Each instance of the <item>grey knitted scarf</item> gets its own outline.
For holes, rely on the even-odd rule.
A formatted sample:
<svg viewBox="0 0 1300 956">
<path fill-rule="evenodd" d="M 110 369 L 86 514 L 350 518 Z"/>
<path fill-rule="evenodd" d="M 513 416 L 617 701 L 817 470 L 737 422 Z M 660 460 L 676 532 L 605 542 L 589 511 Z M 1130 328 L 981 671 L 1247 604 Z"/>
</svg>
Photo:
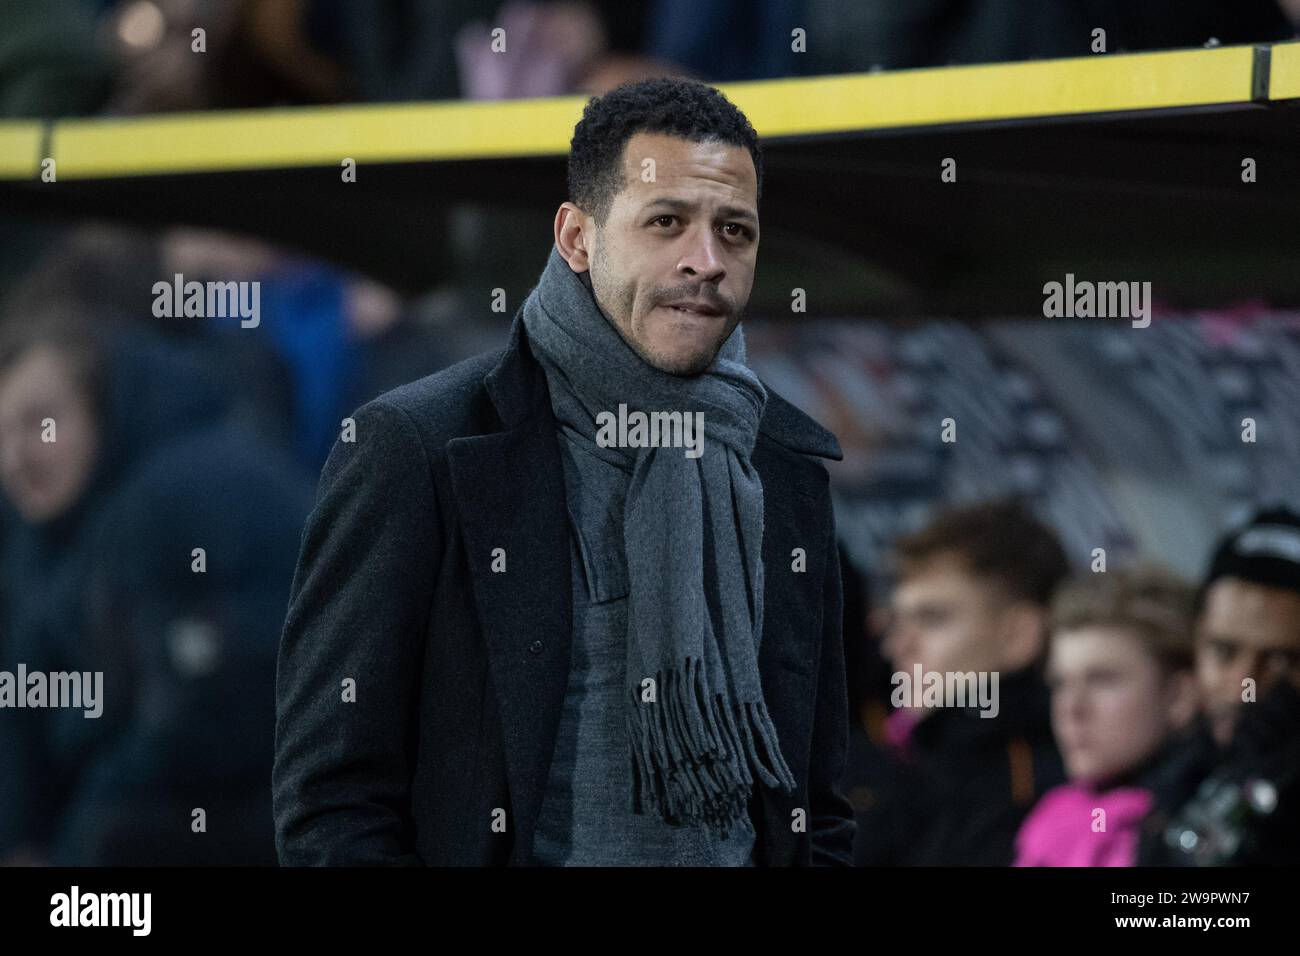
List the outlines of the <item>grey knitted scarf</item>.
<svg viewBox="0 0 1300 956">
<path fill-rule="evenodd" d="M 555 415 L 566 437 L 620 468 L 599 469 L 600 480 L 627 481 L 623 531 L 628 577 L 628 639 L 626 713 L 633 770 L 630 804 L 634 813 L 656 812 L 673 825 L 710 823 L 725 832 L 746 814 L 754 778 L 790 793 L 795 787 L 763 698 L 757 660 L 763 622 L 763 487 L 750 459 L 767 395 L 755 374 L 745 364 L 744 339 L 739 325 L 706 373 L 690 378 L 664 373 L 640 359 L 601 312 L 590 289 L 553 247 L 545 271 L 523 305 L 523 322 L 531 346 L 546 373 Z M 598 442 L 598 415 L 617 414 L 621 403 L 630 411 L 703 413 L 703 454 L 690 458 L 681 447 L 602 447 Z"/>
</svg>

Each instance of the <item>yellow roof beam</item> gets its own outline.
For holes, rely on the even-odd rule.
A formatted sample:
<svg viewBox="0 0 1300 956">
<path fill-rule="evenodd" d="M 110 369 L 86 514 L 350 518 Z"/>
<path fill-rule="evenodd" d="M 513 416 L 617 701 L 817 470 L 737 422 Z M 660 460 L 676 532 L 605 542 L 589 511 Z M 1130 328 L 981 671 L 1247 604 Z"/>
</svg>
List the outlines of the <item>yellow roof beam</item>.
<svg viewBox="0 0 1300 956">
<path fill-rule="evenodd" d="M 33 179 L 39 174 L 41 159 L 40 153 L 44 128 L 43 123 L 32 121 L 0 121 L 0 179 L 17 180 Z"/>
<path fill-rule="evenodd" d="M 1250 102 L 1253 48 L 1244 46 L 1202 50 L 1116 55 L 813 78 L 790 81 L 761 81 L 724 87 L 763 136 L 776 136 L 1153 109 Z"/>
<path fill-rule="evenodd" d="M 1272 45 L 1271 54 L 1269 98 L 1273 100 L 1300 99 L 1300 42 Z"/>
<path fill-rule="evenodd" d="M 51 145 L 60 180 L 339 165 L 345 157 L 363 164 L 564 155 L 586 100 L 585 96 L 487 102 L 459 101 L 249 110 L 121 118 L 72 119 L 53 123 Z M 766 138 L 1017 119 L 1244 103 L 1251 102 L 1253 47 L 1239 46 L 1212 49 L 1095 56 L 1080 58 L 719 84 Z M 0 179 L 28 179 L 39 172 L 39 124 L 0 124 Z M 1300 43 L 1273 46 L 1274 97 L 1300 96 Z"/>
</svg>

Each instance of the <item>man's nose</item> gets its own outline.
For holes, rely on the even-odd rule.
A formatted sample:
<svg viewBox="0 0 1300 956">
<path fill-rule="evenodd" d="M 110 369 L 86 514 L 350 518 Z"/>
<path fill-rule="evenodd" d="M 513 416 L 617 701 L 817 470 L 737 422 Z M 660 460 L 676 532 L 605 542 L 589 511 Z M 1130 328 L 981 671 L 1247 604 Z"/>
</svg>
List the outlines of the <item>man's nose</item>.
<svg viewBox="0 0 1300 956">
<path fill-rule="evenodd" d="M 725 269 L 719 237 L 709 228 L 700 228 L 688 233 L 688 246 L 678 264 L 678 271 L 705 281 L 720 281 L 725 275 Z"/>
</svg>

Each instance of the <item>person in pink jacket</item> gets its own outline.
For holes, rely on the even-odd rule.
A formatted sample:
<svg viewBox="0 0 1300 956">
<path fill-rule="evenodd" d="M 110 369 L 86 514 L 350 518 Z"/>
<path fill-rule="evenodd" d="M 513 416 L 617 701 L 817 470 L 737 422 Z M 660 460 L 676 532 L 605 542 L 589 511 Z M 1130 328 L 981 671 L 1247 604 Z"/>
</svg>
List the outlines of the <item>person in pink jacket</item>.
<svg viewBox="0 0 1300 956">
<path fill-rule="evenodd" d="M 1052 694 L 1052 725 L 1069 781 L 1045 793 L 1022 824 L 1017 839 L 1016 866 L 1133 866 L 1142 822 L 1152 806 L 1152 792 L 1146 784 L 1194 716 L 1197 704 L 1193 667 L 1194 589 L 1165 571 L 1146 569 L 1087 574 L 1064 584 L 1052 602 L 1047 677 Z"/>
</svg>

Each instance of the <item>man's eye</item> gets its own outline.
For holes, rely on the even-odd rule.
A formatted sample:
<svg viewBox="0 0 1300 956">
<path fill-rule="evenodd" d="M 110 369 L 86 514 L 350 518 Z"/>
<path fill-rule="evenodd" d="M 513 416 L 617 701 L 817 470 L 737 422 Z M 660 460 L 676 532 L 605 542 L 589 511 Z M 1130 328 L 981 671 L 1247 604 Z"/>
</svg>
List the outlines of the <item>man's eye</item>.
<svg viewBox="0 0 1300 956">
<path fill-rule="evenodd" d="M 738 223 L 728 223 L 724 225 L 724 229 L 734 229 L 738 231 L 730 233 L 733 236 L 741 235 L 752 239 L 752 234 L 749 229 Z"/>
<path fill-rule="evenodd" d="M 657 224 L 666 221 L 666 224 L 670 224 L 677 218 L 672 215 L 665 214 L 654 218 L 652 222 Z"/>
</svg>

